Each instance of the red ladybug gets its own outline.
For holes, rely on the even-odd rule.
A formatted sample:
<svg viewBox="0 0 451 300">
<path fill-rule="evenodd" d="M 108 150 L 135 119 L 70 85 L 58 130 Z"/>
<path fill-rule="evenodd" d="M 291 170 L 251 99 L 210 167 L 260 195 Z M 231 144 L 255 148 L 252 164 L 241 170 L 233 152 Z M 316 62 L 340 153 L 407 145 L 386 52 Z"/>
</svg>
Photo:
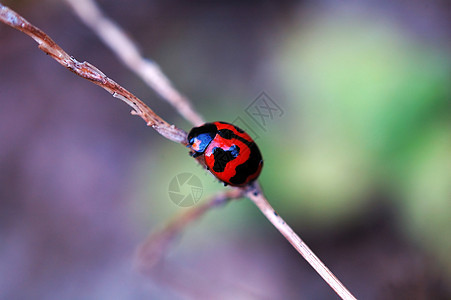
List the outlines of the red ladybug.
<svg viewBox="0 0 451 300">
<path fill-rule="evenodd" d="M 194 127 L 188 135 L 188 147 L 193 151 L 190 153 L 194 158 L 204 154 L 206 165 L 211 173 L 226 185 L 237 186 L 245 186 L 256 180 L 260 173 L 263 165 L 263 160 L 260 152 L 256 144 L 250 136 L 241 129 L 231 124 L 224 122 L 214 122 L 212 123 L 207 123 L 198 127 Z"/>
</svg>

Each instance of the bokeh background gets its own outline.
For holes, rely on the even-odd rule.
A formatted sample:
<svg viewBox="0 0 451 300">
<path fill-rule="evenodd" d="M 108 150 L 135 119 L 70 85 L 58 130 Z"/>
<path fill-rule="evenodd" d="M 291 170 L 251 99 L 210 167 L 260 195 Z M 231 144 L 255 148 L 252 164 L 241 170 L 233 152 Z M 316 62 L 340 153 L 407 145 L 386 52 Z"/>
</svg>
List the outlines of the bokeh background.
<svg viewBox="0 0 451 300">
<path fill-rule="evenodd" d="M 449 0 L 418 1 L 261 1 L 194 2 L 184 1 L 100 1 L 101 7 L 138 42 L 145 56 L 153 58 L 206 119 L 245 122 L 261 148 L 266 163 L 260 181 L 273 206 L 359 299 L 451 299 L 451 120 L 450 116 L 451 32 L 451 8 Z M 336 295 L 248 200 L 237 201 L 212 211 L 184 233 L 150 274 L 140 274 L 133 266 L 134 252 L 150 231 L 160 228 L 171 217 L 186 210 L 172 203 L 168 195 L 168 183 L 179 173 L 190 172 L 201 178 L 204 198 L 225 188 L 190 160 L 187 150 L 159 136 L 136 117 L 130 116 L 128 107 L 98 87 L 73 75 L 37 49 L 33 40 L 0 23 L 0 299 L 336 299 Z M 191 126 L 132 73 L 85 27 L 61 0 L 27 1 L 3 1 L 42 29 L 78 60 L 87 60 L 149 104 L 160 116 L 188 131 Z M 247 113 L 263 91 L 280 107 L 280 112 L 264 119 L 253 118 Z"/>
</svg>

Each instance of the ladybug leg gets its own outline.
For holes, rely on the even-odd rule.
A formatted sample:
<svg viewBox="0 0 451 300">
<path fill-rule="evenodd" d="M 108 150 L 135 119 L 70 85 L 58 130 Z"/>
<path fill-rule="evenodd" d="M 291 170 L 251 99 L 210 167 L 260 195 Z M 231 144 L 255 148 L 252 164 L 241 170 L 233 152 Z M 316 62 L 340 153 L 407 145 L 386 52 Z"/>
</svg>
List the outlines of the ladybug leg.
<svg viewBox="0 0 451 300">
<path fill-rule="evenodd" d="M 227 186 L 228 184 L 224 182 L 223 181 L 224 186 Z"/>
<path fill-rule="evenodd" d="M 201 154 L 202 156 L 202 153 L 196 152 L 191 152 L 190 155 L 194 158 L 196 158 L 200 156 Z"/>
</svg>

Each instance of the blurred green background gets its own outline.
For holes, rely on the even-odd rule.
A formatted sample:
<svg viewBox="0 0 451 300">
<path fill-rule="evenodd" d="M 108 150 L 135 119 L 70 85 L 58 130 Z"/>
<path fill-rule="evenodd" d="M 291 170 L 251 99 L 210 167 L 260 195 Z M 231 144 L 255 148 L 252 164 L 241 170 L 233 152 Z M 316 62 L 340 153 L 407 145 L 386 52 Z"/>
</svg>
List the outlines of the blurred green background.
<svg viewBox="0 0 451 300">
<path fill-rule="evenodd" d="M 144 55 L 154 59 L 208 121 L 243 122 L 260 147 L 266 162 L 259 181 L 273 206 L 359 299 L 449 299 L 451 295 L 451 117 L 450 4 L 446 1 L 370 1 L 365 3 L 334 1 L 229 2 L 139 1 L 103 1 L 99 1 L 101 7 L 137 40 Z M 192 225 L 169 251 L 167 258 L 148 278 L 131 269 L 134 250 L 147 234 L 185 210 L 169 200 L 168 184 L 178 174 L 188 172 L 197 175 L 203 184 L 203 199 L 225 188 L 189 158 L 187 150 L 158 136 L 141 121 L 128 115 L 128 108 L 98 88 L 72 75 L 40 52 L 29 38 L 2 25 L 0 29 L 0 227 L 1 295 L 14 298 L 37 294 L 47 298 L 83 299 L 116 298 L 211 299 L 212 295 L 227 299 L 330 299 L 336 296 L 247 199 L 210 211 L 202 220 Z M 4 2 L 43 29 L 77 59 L 89 61 L 148 103 L 163 118 L 188 131 L 191 126 L 123 66 L 60 1 L 8 1 Z M 264 91 L 280 110 L 262 119 L 249 114 Z"/>
</svg>

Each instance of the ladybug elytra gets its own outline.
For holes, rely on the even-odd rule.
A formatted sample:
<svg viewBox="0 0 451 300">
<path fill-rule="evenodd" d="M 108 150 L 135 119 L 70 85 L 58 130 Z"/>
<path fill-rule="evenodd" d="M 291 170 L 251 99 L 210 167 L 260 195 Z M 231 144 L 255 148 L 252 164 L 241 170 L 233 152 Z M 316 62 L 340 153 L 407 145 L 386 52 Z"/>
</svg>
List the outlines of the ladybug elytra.
<svg viewBox="0 0 451 300">
<path fill-rule="evenodd" d="M 188 135 L 188 147 L 192 150 L 191 155 L 194 157 L 204 155 L 206 165 L 211 173 L 226 185 L 237 186 L 245 186 L 256 180 L 260 173 L 263 165 L 263 160 L 260 152 L 256 144 L 250 136 L 241 129 L 232 124 L 224 122 L 214 122 L 212 123 L 207 123 L 198 127 L 194 127 Z"/>
</svg>

